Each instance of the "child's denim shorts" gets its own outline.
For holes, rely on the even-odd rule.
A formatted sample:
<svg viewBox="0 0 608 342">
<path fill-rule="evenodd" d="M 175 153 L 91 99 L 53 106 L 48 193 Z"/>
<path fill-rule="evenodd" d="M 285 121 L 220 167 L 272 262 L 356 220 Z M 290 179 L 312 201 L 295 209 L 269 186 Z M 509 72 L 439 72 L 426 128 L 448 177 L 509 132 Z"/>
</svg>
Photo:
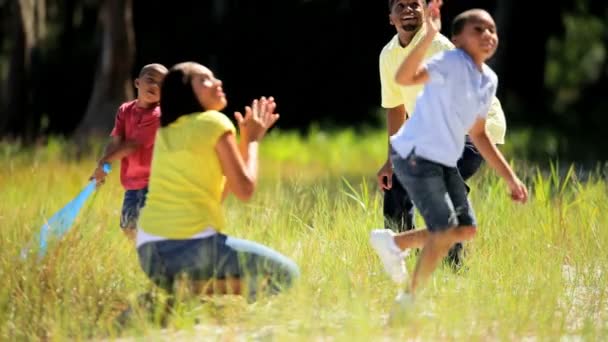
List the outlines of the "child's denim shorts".
<svg viewBox="0 0 608 342">
<path fill-rule="evenodd" d="M 391 150 L 391 158 L 395 175 L 401 184 L 407 191 L 416 207 L 423 217 L 429 231 L 440 231 L 457 226 L 476 226 L 476 221 L 473 209 L 468 200 L 466 186 L 457 168 L 449 167 L 418 157 L 413 150 L 406 159 Z"/>
<path fill-rule="evenodd" d="M 141 209 L 145 206 L 146 199 L 148 188 L 147 187 L 137 190 L 128 190 L 125 192 L 122 209 L 120 223 L 120 227 L 123 229 L 136 229 Z"/>
</svg>

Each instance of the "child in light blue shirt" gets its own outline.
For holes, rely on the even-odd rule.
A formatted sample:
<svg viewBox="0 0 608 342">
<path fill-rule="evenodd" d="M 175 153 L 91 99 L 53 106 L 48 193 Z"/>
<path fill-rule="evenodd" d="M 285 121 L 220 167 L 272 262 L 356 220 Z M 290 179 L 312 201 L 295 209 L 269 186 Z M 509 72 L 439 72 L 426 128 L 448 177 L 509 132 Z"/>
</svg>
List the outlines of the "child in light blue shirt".
<svg viewBox="0 0 608 342">
<path fill-rule="evenodd" d="M 398 234 L 386 229 L 375 230 L 371 232 L 370 242 L 380 257 L 386 270 L 396 282 L 404 282 L 407 276 L 403 263 L 403 256 L 410 248 L 423 248 L 407 291 L 397 297 L 400 307 L 412 301 L 420 284 L 430 276 L 440 261 L 454 243 L 471 240 L 476 234 L 477 224 L 473 210 L 468 200 L 465 185 L 456 167 L 465 144 L 465 137 L 467 133 L 484 158 L 508 183 L 513 201 L 525 202 L 528 196 L 526 188 L 511 169 L 498 149 L 490 141 L 485 130 L 485 118 L 497 89 L 498 77 L 485 63 L 494 53 L 498 44 L 498 38 L 493 18 L 484 10 L 476 9 L 463 12 L 454 19 L 452 30 L 452 39 L 457 49 L 440 53 L 423 65 L 422 61 L 434 37 L 440 30 L 439 10 L 441 1 L 432 0 L 427 9 L 427 34 L 402 63 L 395 76 L 398 83 L 405 86 L 424 83 L 424 88 L 416 103 L 415 113 L 407 124 L 391 137 L 391 157 L 395 175 L 410 195 L 425 221 L 427 228 Z"/>
<path fill-rule="evenodd" d="M 414 149 L 417 156 L 450 167 L 456 167 L 465 145 L 465 135 L 478 118 L 485 120 L 497 88 L 498 78 L 491 68 L 483 63 L 479 69 L 471 57 L 462 48 L 439 53 L 426 63 L 425 67 L 428 75 L 428 81 L 418 99 L 415 113 L 420 115 L 413 115 L 407 125 L 402 126 L 400 130 L 390 138 L 393 150 L 402 158 L 407 158 Z"/>
</svg>

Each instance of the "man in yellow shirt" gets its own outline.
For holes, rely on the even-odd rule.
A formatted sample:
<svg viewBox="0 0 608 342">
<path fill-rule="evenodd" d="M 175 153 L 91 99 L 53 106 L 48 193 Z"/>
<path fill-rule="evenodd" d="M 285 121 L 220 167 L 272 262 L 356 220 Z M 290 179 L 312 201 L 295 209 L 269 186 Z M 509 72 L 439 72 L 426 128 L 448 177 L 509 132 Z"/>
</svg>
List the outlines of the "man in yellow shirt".
<svg viewBox="0 0 608 342">
<path fill-rule="evenodd" d="M 395 82 L 395 75 L 398 68 L 405 58 L 424 36 L 426 30 L 424 24 L 424 8 L 426 4 L 426 0 L 389 0 L 389 21 L 395 28 L 397 33 L 384 47 L 380 55 L 379 61 L 381 88 L 382 107 L 387 110 L 387 129 L 389 138 L 398 131 L 401 126 L 405 124 L 409 114 L 414 112 L 415 100 L 422 90 L 421 85 L 402 87 Z M 379 185 L 384 192 L 384 209 L 385 225 L 392 230 L 401 232 L 407 230 L 414 229 L 413 214 L 414 206 L 409 196 L 393 174 L 388 150 L 387 160 L 377 174 Z M 487 120 L 486 129 L 490 138 L 494 144 L 503 144 L 506 130 L 506 121 L 499 100 L 494 98 Z M 464 180 L 470 178 L 480 167 L 483 159 L 467 136 L 467 142 L 461 158 L 458 162 L 458 168 Z M 453 49 L 454 45 L 447 37 L 437 34 L 425 57 L 427 59 L 437 53 L 443 51 Z M 450 252 L 448 260 L 456 265 L 461 265 L 460 255 L 462 248 L 462 244 L 457 244 Z"/>
</svg>

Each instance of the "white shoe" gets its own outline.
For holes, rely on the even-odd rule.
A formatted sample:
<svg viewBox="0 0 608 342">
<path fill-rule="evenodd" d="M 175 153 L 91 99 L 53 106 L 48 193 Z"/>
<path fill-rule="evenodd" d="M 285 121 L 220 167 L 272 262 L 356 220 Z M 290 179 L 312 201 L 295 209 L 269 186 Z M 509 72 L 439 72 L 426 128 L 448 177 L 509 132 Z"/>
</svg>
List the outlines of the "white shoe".
<svg viewBox="0 0 608 342">
<path fill-rule="evenodd" d="M 404 258 L 406 254 L 398 247 L 394 241 L 394 234 L 391 230 L 385 229 L 376 229 L 371 231 L 370 236 L 370 243 L 380 258 L 384 266 L 386 272 L 389 274 L 393 281 L 399 284 L 403 284 L 407 279 L 408 275 L 405 267 Z"/>
</svg>

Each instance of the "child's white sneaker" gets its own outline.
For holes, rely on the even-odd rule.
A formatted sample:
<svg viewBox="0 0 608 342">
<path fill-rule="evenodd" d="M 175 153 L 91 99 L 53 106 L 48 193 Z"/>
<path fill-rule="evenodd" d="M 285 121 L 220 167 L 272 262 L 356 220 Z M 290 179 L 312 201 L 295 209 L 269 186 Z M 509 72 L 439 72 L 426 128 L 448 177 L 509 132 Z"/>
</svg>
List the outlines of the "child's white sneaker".
<svg viewBox="0 0 608 342">
<path fill-rule="evenodd" d="M 385 229 L 376 229 L 371 231 L 370 236 L 370 243 L 380 258 L 384 266 L 384 268 L 394 282 L 401 284 L 407 280 L 407 272 L 405 266 L 404 260 L 405 253 L 398 247 L 394 241 L 394 234 L 391 230 Z"/>
</svg>

